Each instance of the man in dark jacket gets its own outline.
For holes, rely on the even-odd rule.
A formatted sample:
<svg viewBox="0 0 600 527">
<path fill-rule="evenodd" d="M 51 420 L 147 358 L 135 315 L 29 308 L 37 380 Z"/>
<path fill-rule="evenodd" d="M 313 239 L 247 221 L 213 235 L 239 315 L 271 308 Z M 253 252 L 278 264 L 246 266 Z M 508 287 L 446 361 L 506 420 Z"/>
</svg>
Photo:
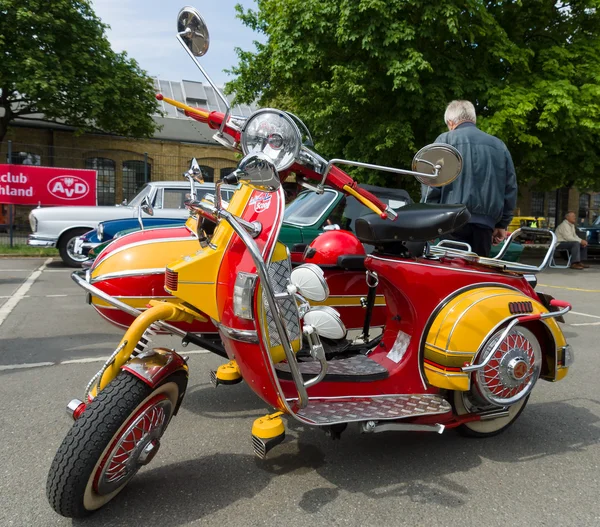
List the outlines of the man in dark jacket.
<svg viewBox="0 0 600 527">
<path fill-rule="evenodd" d="M 436 139 L 435 143 L 447 143 L 458 149 L 463 156 L 463 165 L 461 173 L 455 181 L 446 187 L 428 189 L 424 187 L 423 200 L 429 203 L 460 204 L 466 205 L 471 214 L 470 222 L 445 238 L 468 243 L 474 252 L 482 256 L 489 256 L 492 243 L 500 243 L 506 236 L 506 230 L 512 218 L 517 198 L 517 186 L 515 170 L 509 151 L 502 141 L 476 128 L 476 115 L 474 105 L 468 101 L 457 100 L 450 103 L 447 108 L 444 117 L 449 132 L 443 133 Z"/>
</svg>

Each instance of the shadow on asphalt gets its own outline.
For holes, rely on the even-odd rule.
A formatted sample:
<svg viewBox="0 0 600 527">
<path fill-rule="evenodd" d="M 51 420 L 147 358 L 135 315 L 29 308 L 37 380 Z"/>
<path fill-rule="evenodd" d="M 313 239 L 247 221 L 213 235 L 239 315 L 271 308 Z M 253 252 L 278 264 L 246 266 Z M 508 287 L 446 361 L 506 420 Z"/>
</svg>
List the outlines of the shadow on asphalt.
<svg viewBox="0 0 600 527">
<path fill-rule="evenodd" d="M 2 351 L 0 358 L 0 364 L 17 364 L 44 361 L 57 362 L 88 357 L 107 356 L 111 354 L 120 339 L 111 333 L 86 333 L 84 339 L 79 332 L 72 335 L 63 335 L 55 337 L 40 338 L 24 337 L 0 339 L 0 347 Z M 93 347 L 100 344 L 107 344 L 101 348 Z M 114 343 L 111 347 L 108 342 Z"/>
<path fill-rule="evenodd" d="M 333 442 L 320 431 L 287 418 L 288 439 L 272 451 L 266 460 L 259 460 L 250 455 L 234 454 L 218 454 L 145 471 L 138 475 L 116 500 L 84 522 L 74 522 L 74 525 L 127 525 L 134 519 L 137 525 L 180 525 L 199 520 L 242 499 L 251 499 L 261 493 L 271 481 L 283 476 L 296 477 L 316 472 L 322 479 L 318 488 L 311 488 L 303 493 L 298 503 L 286 503 L 286 507 L 298 506 L 308 513 L 315 513 L 328 504 L 336 501 L 342 492 L 354 494 L 370 499 L 406 497 L 412 501 L 456 509 L 469 502 L 470 487 L 456 482 L 452 475 L 462 472 L 466 473 L 488 461 L 499 464 L 522 464 L 525 471 L 530 460 L 582 451 L 600 441 L 599 417 L 581 405 L 600 406 L 600 401 L 573 399 L 566 402 L 530 404 L 515 425 L 499 436 L 486 439 L 465 438 L 451 430 L 444 434 L 388 433 L 373 435 L 359 434 L 355 427 L 347 429 L 340 442 Z M 195 397 L 190 406 L 203 405 L 205 410 L 196 409 L 197 414 L 205 415 L 211 405 L 241 408 L 233 404 L 243 393 L 223 392 L 212 398 L 203 389 L 194 391 Z M 507 478 L 506 484 L 514 484 L 509 470 L 491 466 L 490 478 Z M 261 403 L 253 397 L 254 404 L 245 405 L 246 410 L 258 409 Z M 300 486 L 307 481 L 303 478 L 298 480 Z"/>
</svg>

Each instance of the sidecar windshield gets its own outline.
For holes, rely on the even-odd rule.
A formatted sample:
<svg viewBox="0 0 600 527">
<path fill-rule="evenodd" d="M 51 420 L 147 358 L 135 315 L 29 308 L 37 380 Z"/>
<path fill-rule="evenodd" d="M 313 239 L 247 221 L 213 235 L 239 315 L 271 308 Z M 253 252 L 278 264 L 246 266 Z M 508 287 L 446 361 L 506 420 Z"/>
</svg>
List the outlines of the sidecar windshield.
<svg viewBox="0 0 600 527">
<path fill-rule="evenodd" d="M 301 193 L 296 199 L 287 206 L 284 216 L 284 222 L 290 224 L 301 226 L 307 226 L 316 224 L 320 218 L 326 214 L 331 204 L 336 200 L 338 193 L 332 190 L 326 189 L 323 194 L 319 194 L 312 192 Z"/>
</svg>

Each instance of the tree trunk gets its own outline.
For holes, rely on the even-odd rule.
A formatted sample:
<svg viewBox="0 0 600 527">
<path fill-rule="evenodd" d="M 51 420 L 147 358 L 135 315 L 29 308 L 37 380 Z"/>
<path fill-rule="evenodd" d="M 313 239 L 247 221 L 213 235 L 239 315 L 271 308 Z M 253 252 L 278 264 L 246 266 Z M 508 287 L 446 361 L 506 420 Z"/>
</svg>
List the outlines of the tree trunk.
<svg viewBox="0 0 600 527">
<path fill-rule="evenodd" d="M 0 143 L 2 142 L 8 130 L 8 126 L 13 117 L 11 109 L 10 102 L 5 101 L 4 104 L 0 104 L 0 109 L 4 109 L 4 114 L 0 118 Z"/>
</svg>

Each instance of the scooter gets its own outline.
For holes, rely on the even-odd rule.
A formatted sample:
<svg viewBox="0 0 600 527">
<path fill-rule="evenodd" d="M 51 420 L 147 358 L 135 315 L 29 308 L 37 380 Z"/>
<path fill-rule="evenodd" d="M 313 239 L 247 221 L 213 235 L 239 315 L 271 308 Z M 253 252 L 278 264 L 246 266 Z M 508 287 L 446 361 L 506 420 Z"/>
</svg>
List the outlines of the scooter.
<svg viewBox="0 0 600 527">
<path fill-rule="evenodd" d="M 537 380 L 558 381 L 565 377 L 574 357 L 555 319 L 570 311 L 570 304 L 535 293 L 529 275 L 544 268 L 552 253 L 552 246 L 540 267 L 479 257 L 466 248 L 442 243 L 418 259 L 408 254 L 403 240 L 425 241 L 454 230 L 469 220 L 469 212 L 461 205 L 408 205 L 395 215 L 336 165 L 353 161 L 333 160 L 326 163 L 308 148 L 292 153 L 292 163 L 299 163 L 321 181 L 314 188 L 318 192 L 326 183 L 359 197 L 374 213 L 356 220 L 356 237 L 376 250 L 354 265 L 363 265 L 370 284 L 384 295 L 388 308 L 383 337 L 328 358 L 323 341 L 344 342 L 348 333 L 336 310 L 329 306 L 311 306 L 309 301 L 325 301 L 329 292 L 320 267 L 308 263 L 292 269 L 288 251 L 277 239 L 283 218 L 284 198 L 277 167 L 282 148 L 273 159 L 274 148 L 297 140 L 284 112 L 263 109 L 253 127 L 251 118 L 241 133 L 242 142 L 255 144 L 228 181 L 239 185 L 226 210 L 216 194 L 215 203 L 197 203 L 195 208 L 217 225 L 209 243 L 200 244 L 199 250 L 168 265 L 165 275 L 165 290 L 182 301 L 178 304 L 157 301 L 134 321 L 112 356 L 87 386 L 85 401 L 71 401 L 68 412 L 76 420 L 55 457 L 48 476 L 47 497 L 59 515 L 82 517 L 113 499 L 142 466 L 149 464 L 160 448 L 161 438 L 184 398 L 189 370 L 186 359 L 171 349 L 135 350 L 145 332 L 153 323 L 210 318 L 216 326 L 228 357 L 252 390 L 276 411 L 254 421 L 251 440 L 256 456 L 263 457 L 285 438 L 284 416 L 324 430 L 337 439 L 349 423 L 356 423 L 365 434 L 397 430 L 441 433 L 454 427 L 466 434 L 484 437 L 501 433 L 519 417 Z M 448 145 L 429 145 L 416 154 L 412 170 L 386 169 L 415 177 L 433 187 L 450 183 L 460 173 L 461 155 Z M 186 7 L 179 14 L 179 36 L 193 53 L 206 48 L 208 33 L 200 14 Z"/>
</svg>

